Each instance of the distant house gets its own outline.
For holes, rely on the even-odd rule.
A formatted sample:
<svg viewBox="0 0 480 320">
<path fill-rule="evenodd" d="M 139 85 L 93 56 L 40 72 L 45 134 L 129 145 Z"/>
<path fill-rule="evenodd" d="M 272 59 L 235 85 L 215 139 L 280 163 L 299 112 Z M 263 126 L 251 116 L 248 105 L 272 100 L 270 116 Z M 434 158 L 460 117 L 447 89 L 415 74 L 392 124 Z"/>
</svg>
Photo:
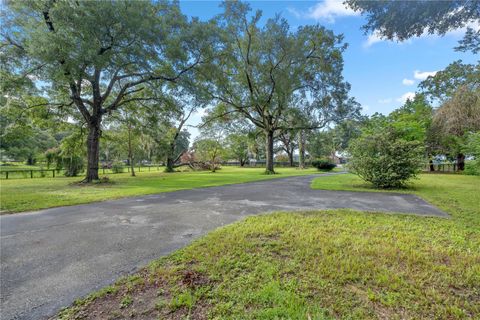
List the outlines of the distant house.
<svg viewBox="0 0 480 320">
<path fill-rule="evenodd" d="M 332 161 L 336 164 L 344 164 L 347 162 L 348 158 L 348 154 L 344 152 L 339 152 L 337 151 L 332 158 Z"/>
</svg>

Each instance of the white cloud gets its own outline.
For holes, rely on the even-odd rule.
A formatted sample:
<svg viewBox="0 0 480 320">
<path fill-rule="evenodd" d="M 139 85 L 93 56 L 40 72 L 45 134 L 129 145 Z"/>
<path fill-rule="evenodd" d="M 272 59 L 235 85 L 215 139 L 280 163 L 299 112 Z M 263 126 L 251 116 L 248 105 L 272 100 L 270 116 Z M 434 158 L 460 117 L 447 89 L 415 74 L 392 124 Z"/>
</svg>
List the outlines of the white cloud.
<svg viewBox="0 0 480 320">
<path fill-rule="evenodd" d="M 317 4 L 309 8 L 307 13 L 303 16 L 317 20 L 324 20 L 330 23 L 334 22 L 336 18 L 340 17 L 349 16 L 357 16 L 361 14 L 353 10 L 344 5 L 343 1 L 335 0 L 326 0 Z M 296 16 L 300 16 L 301 15 L 298 11 L 289 9 L 290 12 Z"/>
<path fill-rule="evenodd" d="M 385 98 L 387 99 L 382 99 L 378 100 L 378 103 L 383 104 L 387 104 L 392 102 L 392 99 L 390 98 Z"/>
<path fill-rule="evenodd" d="M 428 71 L 420 72 L 419 70 L 415 70 L 414 73 L 414 78 L 420 80 L 424 80 L 430 76 L 436 76 L 434 75 L 438 72 L 436 71 Z"/>
<path fill-rule="evenodd" d="M 415 95 L 415 93 L 413 92 L 407 92 L 400 97 L 395 100 L 402 103 L 404 103 L 408 100 L 406 99 L 413 99 Z"/>
<path fill-rule="evenodd" d="M 405 78 L 405 79 L 402 80 L 402 84 L 408 86 L 413 85 L 415 81 L 410 79 Z"/>
<path fill-rule="evenodd" d="M 363 46 L 365 47 L 369 47 L 374 44 L 380 42 L 385 41 L 381 36 L 379 32 L 377 31 L 374 32 L 368 36 L 367 40 L 364 42 Z"/>
<path fill-rule="evenodd" d="M 287 11 L 291 13 L 294 17 L 299 18 L 303 17 L 302 16 L 302 13 L 300 12 L 296 9 L 291 7 L 287 7 Z"/>
</svg>

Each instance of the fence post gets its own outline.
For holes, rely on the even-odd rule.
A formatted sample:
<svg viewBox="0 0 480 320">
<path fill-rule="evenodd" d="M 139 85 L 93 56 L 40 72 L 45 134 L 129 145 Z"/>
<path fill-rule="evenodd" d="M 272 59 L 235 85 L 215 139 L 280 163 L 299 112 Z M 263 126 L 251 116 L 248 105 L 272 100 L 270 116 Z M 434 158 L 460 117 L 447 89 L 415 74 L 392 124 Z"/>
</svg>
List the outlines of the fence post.
<svg viewBox="0 0 480 320">
<path fill-rule="evenodd" d="M 8 171 L 5 171 L 6 175 L 6 179 L 8 179 Z"/>
<path fill-rule="evenodd" d="M 148 169 L 149 173 L 151 168 L 149 165 L 149 168 L 148 166 L 149 170 Z"/>
<path fill-rule="evenodd" d="M 53 178 L 55 178 L 55 169 L 53 169 L 52 172 Z"/>
<path fill-rule="evenodd" d="M 33 170 L 30 170 L 31 176 L 32 180 L 33 178 Z"/>
</svg>

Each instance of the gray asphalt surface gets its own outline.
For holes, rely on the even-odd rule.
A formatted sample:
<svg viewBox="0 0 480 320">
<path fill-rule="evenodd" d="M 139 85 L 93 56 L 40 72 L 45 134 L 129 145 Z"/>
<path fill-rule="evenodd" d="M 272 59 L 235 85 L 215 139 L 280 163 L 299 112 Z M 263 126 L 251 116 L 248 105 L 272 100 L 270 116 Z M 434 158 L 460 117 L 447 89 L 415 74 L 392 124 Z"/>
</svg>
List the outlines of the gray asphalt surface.
<svg viewBox="0 0 480 320">
<path fill-rule="evenodd" d="M 308 186 L 317 175 L 275 179 L 266 181 L 172 192 L 68 207 L 55 208 L 34 212 L 0 216 L 0 257 L 1 261 L 0 290 L 1 319 L 42 319 L 53 315 L 62 307 L 70 305 L 74 300 L 115 281 L 119 276 L 131 273 L 155 258 L 169 253 L 188 244 L 193 240 L 213 229 L 238 220 L 246 216 L 263 212 L 343 208 L 373 211 L 412 213 L 417 215 L 447 217 L 448 215 L 414 195 L 313 190 Z"/>
</svg>

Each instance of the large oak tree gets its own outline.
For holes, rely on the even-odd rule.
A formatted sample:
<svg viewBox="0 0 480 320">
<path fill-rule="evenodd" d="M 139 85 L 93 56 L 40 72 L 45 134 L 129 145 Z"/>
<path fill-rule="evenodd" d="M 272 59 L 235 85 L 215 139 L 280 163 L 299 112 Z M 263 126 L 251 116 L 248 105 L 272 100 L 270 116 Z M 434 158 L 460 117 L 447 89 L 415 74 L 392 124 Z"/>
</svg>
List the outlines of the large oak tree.
<svg viewBox="0 0 480 320">
<path fill-rule="evenodd" d="M 268 20 L 262 27 L 260 23 L 261 11 L 251 14 L 248 4 L 240 2 L 223 2 L 224 13 L 217 18 L 221 31 L 220 35 L 222 40 L 216 49 L 218 53 L 208 68 L 203 70 L 202 75 L 207 85 L 207 90 L 211 97 L 226 106 L 225 114 L 236 114 L 249 121 L 264 133 L 266 142 L 266 173 L 273 173 L 274 141 L 275 132 L 279 130 L 292 129 L 292 125 L 282 121 L 286 112 L 292 108 L 305 109 L 311 121 L 306 127 L 316 127 L 326 113 L 339 113 L 356 107 L 348 97 L 348 84 L 344 82 L 342 75 L 343 64 L 342 53 L 346 47 L 341 36 L 318 25 L 300 27 L 296 31 L 292 31 L 286 21 L 278 16 Z"/>
<path fill-rule="evenodd" d="M 189 21 L 181 12 L 177 2 L 163 1 L 90 1 L 50 0 L 46 1 L 10 1 L 2 12 L 2 58 L 9 73 L 14 74 L 13 81 L 28 77 L 46 90 L 43 94 L 49 96 L 49 107 L 62 107 L 68 111 L 70 118 L 80 120 L 88 129 L 87 147 L 88 163 L 86 177 L 87 182 L 98 179 L 99 144 L 102 128 L 102 120 L 125 104 L 145 98 L 136 95 L 146 83 L 164 81 L 168 82 L 179 81 L 202 61 L 206 49 L 210 47 L 204 40 L 210 34 L 208 25 L 195 20 Z"/>
</svg>

